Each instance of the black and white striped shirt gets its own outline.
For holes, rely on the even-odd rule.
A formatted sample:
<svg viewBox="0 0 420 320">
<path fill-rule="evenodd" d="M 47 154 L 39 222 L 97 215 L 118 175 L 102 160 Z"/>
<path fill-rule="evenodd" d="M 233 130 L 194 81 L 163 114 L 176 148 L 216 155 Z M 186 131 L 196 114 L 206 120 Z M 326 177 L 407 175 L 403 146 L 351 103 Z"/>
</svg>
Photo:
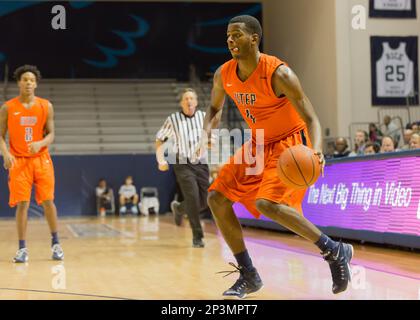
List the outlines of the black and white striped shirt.
<svg viewBox="0 0 420 320">
<path fill-rule="evenodd" d="M 192 117 L 187 116 L 182 112 L 175 112 L 168 117 L 156 135 L 156 140 L 165 141 L 169 139 L 173 139 L 174 146 L 174 150 L 178 155 L 180 157 L 188 159 L 192 162 L 196 160 L 195 152 L 197 149 L 200 142 L 205 114 L 202 110 L 197 110 Z"/>
</svg>

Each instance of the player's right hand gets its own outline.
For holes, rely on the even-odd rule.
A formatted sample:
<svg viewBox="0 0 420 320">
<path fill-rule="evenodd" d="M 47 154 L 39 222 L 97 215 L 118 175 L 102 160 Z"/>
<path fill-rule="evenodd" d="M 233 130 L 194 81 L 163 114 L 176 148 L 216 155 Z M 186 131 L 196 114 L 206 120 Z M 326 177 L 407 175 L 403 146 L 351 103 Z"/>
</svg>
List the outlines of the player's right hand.
<svg viewBox="0 0 420 320">
<path fill-rule="evenodd" d="M 158 164 L 158 167 L 160 171 L 164 172 L 169 170 L 169 164 L 165 161 L 166 162 L 162 162 Z"/>
<path fill-rule="evenodd" d="M 324 177 L 325 160 L 325 156 L 324 155 L 321 151 L 317 151 L 316 153 L 315 151 L 315 155 L 319 157 L 319 161 L 321 168 L 321 176 Z"/>
<path fill-rule="evenodd" d="M 4 168 L 7 170 L 13 167 L 16 162 L 16 160 L 14 156 L 10 153 L 8 153 L 3 157 L 4 161 Z"/>
</svg>

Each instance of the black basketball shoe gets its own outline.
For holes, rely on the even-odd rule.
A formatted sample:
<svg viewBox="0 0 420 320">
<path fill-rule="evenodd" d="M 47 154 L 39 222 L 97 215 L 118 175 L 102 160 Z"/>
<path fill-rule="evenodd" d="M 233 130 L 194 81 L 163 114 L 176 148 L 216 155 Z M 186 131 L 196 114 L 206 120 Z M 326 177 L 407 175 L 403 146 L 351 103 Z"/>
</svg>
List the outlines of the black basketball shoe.
<svg viewBox="0 0 420 320">
<path fill-rule="evenodd" d="M 223 297 L 226 299 L 241 299 L 245 298 L 248 294 L 256 292 L 263 287 L 263 283 L 256 269 L 249 270 L 242 266 L 237 266 L 233 263 L 228 263 L 232 266 L 237 270 L 231 271 L 223 271 L 217 273 L 227 273 L 225 277 L 233 273 L 239 272 L 240 274 L 239 278 L 234 284 L 234 285 L 223 293 Z"/>
<path fill-rule="evenodd" d="M 330 267 L 333 283 L 332 290 L 335 295 L 346 290 L 351 279 L 351 275 L 350 262 L 353 256 L 354 249 L 352 245 L 340 242 L 333 250 L 328 250 L 321 253 L 326 261 L 328 262 Z"/>
</svg>

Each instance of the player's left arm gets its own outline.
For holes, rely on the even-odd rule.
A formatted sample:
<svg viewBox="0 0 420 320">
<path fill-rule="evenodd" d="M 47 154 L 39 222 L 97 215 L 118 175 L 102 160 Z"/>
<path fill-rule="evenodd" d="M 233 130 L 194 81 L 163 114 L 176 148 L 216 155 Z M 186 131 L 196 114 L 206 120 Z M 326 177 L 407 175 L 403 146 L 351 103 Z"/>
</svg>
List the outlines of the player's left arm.
<svg viewBox="0 0 420 320">
<path fill-rule="evenodd" d="M 313 148 L 319 157 L 322 164 L 324 163 L 324 158 L 322 152 L 322 134 L 321 127 L 318 116 L 316 114 L 313 106 L 309 99 L 304 92 L 297 76 L 288 66 L 282 65 L 275 70 L 272 79 L 272 87 L 277 96 L 284 94 L 291 102 L 300 116 L 305 122 L 308 128 L 309 133 Z"/>
<path fill-rule="evenodd" d="M 50 102 L 48 105 L 48 115 L 45 127 L 45 134 L 44 139 L 28 144 L 29 149 L 31 153 L 38 153 L 43 147 L 47 147 L 48 146 L 54 141 L 55 135 L 54 113 L 53 105 Z"/>
</svg>

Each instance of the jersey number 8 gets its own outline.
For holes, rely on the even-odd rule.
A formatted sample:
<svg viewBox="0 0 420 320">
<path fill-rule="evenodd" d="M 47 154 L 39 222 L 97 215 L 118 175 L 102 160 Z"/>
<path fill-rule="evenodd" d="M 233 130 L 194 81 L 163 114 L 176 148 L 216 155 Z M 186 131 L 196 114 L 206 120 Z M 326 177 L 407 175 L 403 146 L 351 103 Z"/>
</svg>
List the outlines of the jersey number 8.
<svg viewBox="0 0 420 320">
<path fill-rule="evenodd" d="M 33 128 L 31 127 L 25 127 L 25 142 L 31 142 L 33 139 Z"/>
</svg>

